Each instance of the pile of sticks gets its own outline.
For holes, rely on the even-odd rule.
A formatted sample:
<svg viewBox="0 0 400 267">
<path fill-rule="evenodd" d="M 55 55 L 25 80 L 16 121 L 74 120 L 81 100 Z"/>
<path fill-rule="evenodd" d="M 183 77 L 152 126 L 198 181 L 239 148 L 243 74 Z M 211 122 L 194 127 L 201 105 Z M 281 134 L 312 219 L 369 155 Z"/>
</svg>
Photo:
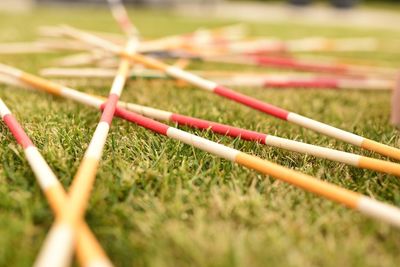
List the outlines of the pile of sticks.
<svg viewBox="0 0 400 267">
<path fill-rule="evenodd" d="M 332 58 L 299 58 L 292 52 L 307 51 L 373 51 L 379 44 L 372 38 L 334 40 L 320 37 L 286 41 L 270 38 L 246 38 L 243 24 L 216 29 L 201 29 L 192 33 L 149 40 L 144 39 L 129 18 L 125 9 L 119 0 L 109 0 L 112 13 L 126 36 L 113 34 L 87 31 L 67 26 L 44 27 L 40 29 L 42 39 L 32 43 L 0 44 L 0 53 L 48 53 L 61 51 L 80 52 L 57 60 L 56 67 L 43 69 L 39 77 L 12 66 L 0 64 L 0 82 L 22 88 L 29 88 L 60 97 L 70 99 L 97 109 L 101 112 L 101 117 L 68 192 L 62 186 L 57 177 L 4 102 L 0 98 L 0 111 L 3 121 L 20 145 L 56 218 L 39 254 L 34 266 L 69 266 L 75 249 L 81 266 L 113 266 L 99 243 L 83 220 L 110 127 L 115 116 L 141 126 L 151 131 L 179 141 L 229 161 L 280 180 L 394 226 L 400 228 L 400 209 L 347 189 L 209 140 L 165 124 L 169 122 L 199 129 L 209 130 L 215 133 L 339 162 L 360 168 L 400 176 L 400 164 L 391 161 L 372 158 L 241 128 L 119 100 L 127 81 L 132 78 L 177 80 L 181 85 L 189 85 L 279 119 L 396 160 L 400 160 L 400 150 L 367 138 L 240 93 L 228 87 L 243 86 L 273 88 L 296 88 L 352 90 L 392 90 L 396 71 L 389 68 L 370 65 L 351 64 Z M 59 77 L 68 78 L 114 79 L 107 97 L 87 94 L 50 80 Z M 245 73 L 236 71 L 203 71 L 186 69 L 192 61 L 250 65 L 296 71 L 289 74 L 273 74 L 263 71 Z M 177 61 L 174 65 L 166 64 L 171 60 Z"/>
</svg>

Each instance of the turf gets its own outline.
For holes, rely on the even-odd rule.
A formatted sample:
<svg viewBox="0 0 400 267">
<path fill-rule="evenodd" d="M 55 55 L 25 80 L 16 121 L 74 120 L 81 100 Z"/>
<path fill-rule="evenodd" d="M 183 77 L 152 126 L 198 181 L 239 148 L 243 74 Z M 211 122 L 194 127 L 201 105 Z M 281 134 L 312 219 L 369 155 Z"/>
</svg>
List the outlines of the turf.
<svg viewBox="0 0 400 267">
<path fill-rule="evenodd" d="M 396 266 L 400 261 L 400 234 L 397 229 L 370 219 L 336 204 L 200 151 L 191 147 L 155 134 L 119 119 L 115 119 L 111 130 L 86 217 L 88 222 L 116 266 L 383 266 Z M 4 125 L 0 125 L 0 266 L 30 266 L 54 218 L 20 149 Z M 17 117 L 65 186 L 70 184 L 99 118 L 97 111 L 72 102 L 43 94 L 0 85 L 0 95 Z M 178 87 L 172 82 L 131 81 L 123 94 L 123 100 L 143 104 L 316 144 L 376 157 L 378 156 L 286 123 L 190 87 Z M 399 132 L 389 124 L 390 92 L 350 92 L 307 90 L 269 90 L 240 87 L 240 91 L 299 113 L 393 146 L 400 147 Z M 392 204 L 400 206 L 400 181 L 396 177 L 358 169 L 341 164 L 204 132 L 185 129 L 208 138 Z M 36 36 L 36 26 L 66 23 L 86 29 L 119 32 L 108 10 L 99 8 L 65 9 L 59 8 L 46 9 L 40 8 L 31 14 L 19 15 L 0 14 L 0 41 L 30 40 Z M 375 62 L 383 65 L 396 66 L 400 60 L 400 55 L 393 52 L 393 45 L 400 37 L 400 32 L 302 26 L 289 24 L 250 24 L 252 35 L 269 35 L 292 38 L 321 34 L 334 37 L 359 36 L 374 36 L 383 42 L 383 51 L 374 53 L 348 53 L 336 54 L 342 57 Z M 179 17 L 163 11 L 135 11 L 130 14 L 145 36 L 154 37 L 191 31 L 201 26 L 212 27 L 235 22 L 195 18 Z M 59 55 L 32 55 L 28 56 L 1 56 L 0 61 L 37 73 L 40 68 L 53 65 L 51 61 Z M 95 81 L 80 81 L 79 90 L 106 95 L 110 86 L 110 80 Z M 225 68 L 229 66 L 204 64 L 197 67 L 212 69 Z"/>
</svg>

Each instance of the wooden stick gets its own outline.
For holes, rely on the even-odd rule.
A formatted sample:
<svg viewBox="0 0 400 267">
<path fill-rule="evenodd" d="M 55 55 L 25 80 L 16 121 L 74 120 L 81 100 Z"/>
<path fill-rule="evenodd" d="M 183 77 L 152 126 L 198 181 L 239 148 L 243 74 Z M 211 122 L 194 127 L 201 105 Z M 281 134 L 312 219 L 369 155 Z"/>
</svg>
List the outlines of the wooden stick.
<svg viewBox="0 0 400 267">
<path fill-rule="evenodd" d="M 243 40 L 236 42 L 227 42 L 210 44 L 197 42 L 194 40 L 186 45 L 191 50 L 206 49 L 209 51 L 213 51 L 217 55 L 257 54 L 283 52 L 302 52 L 325 51 L 369 51 L 376 50 L 377 46 L 376 40 L 372 38 L 358 38 L 336 39 L 330 39 L 322 37 L 309 37 L 301 39 L 284 41 L 276 38 L 259 38 L 247 40 Z"/>
</svg>

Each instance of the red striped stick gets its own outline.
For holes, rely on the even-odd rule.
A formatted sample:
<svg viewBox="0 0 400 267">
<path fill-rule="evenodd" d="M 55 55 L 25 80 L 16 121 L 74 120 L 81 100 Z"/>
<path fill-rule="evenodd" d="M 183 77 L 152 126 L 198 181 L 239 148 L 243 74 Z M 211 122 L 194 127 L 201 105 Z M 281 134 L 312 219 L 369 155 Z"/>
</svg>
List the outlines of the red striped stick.
<svg viewBox="0 0 400 267">
<path fill-rule="evenodd" d="M 295 40 L 284 41 L 277 39 L 269 39 L 261 38 L 236 42 L 232 42 L 220 44 L 215 44 L 212 46 L 206 46 L 207 50 L 213 50 L 217 51 L 221 54 L 257 54 L 279 52 L 294 52 L 317 51 L 370 51 L 376 49 L 377 45 L 376 40 L 371 38 L 360 38 L 336 39 L 330 39 L 319 37 L 311 37 Z M 204 49 L 204 45 L 199 44 L 195 42 L 189 44 L 195 49 Z"/>
<path fill-rule="evenodd" d="M 365 196 L 304 174 L 288 169 L 284 167 L 256 157 L 208 140 L 153 120 L 142 116 L 119 107 L 115 109 L 115 115 L 144 127 L 158 133 L 180 141 L 222 158 L 229 160 L 238 164 L 271 176 L 298 187 L 356 210 L 366 215 L 383 221 L 397 227 L 400 227 L 400 209 L 396 207 L 377 201 Z M 84 93 L 82 102 L 89 101 L 88 98 Z M 46 84 L 45 90 L 48 91 L 52 84 Z M 92 105 L 97 99 L 101 104 L 102 99 L 94 98 Z M 74 96 L 76 100 L 78 93 L 73 93 Z M 105 105 L 100 105 L 102 109 Z M 37 82 L 32 84 L 38 85 Z M 58 92 L 54 89 L 53 92 Z"/>
<path fill-rule="evenodd" d="M 355 38 L 331 39 L 326 38 L 322 37 L 309 37 L 307 38 L 287 41 L 285 45 L 286 51 L 294 52 L 315 51 L 375 51 L 378 47 L 378 43 L 376 39 L 371 37 Z"/>
<path fill-rule="evenodd" d="M 97 170 L 115 110 L 118 101 L 125 84 L 126 78 L 130 69 L 130 61 L 122 59 L 118 73 L 114 80 L 107 102 L 105 103 L 101 118 L 83 158 L 76 175 L 73 180 L 68 198 L 68 201 L 64 207 L 63 211 L 57 218 L 47 237 L 36 261 L 35 266 L 39 267 L 56 266 L 69 266 L 75 241 L 78 222 L 82 220 L 94 182 Z M 136 47 L 136 40 L 128 42 L 126 49 L 127 54 L 133 53 Z"/>
<path fill-rule="evenodd" d="M 0 43 L 0 54 L 10 54 L 8 55 L 17 54 L 54 53 L 62 51 L 81 51 L 86 50 L 92 48 L 80 42 L 76 42 L 68 40 L 42 40 L 40 41 L 29 42 L 21 43 Z"/>
<path fill-rule="evenodd" d="M 253 58 L 254 62 L 262 66 L 270 66 L 288 69 L 292 69 L 296 70 L 316 72 L 324 72 L 338 74 L 345 74 L 351 72 L 347 66 L 343 64 L 319 64 L 308 62 L 298 60 L 293 58 L 273 57 L 259 56 Z"/>
<path fill-rule="evenodd" d="M 292 80 L 281 81 L 273 80 L 274 79 L 270 80 L 267 79 L 263 81 L 261 85 L 262 87 L 283 88 L 311 88 L 332 89 L 339 89 L 341 88 L 338 80 L 336 79 L 332 79 L 328 78 L 324 79 L 320 79 L 316 78 L 318 79 Z"/>
<path fill-rule="evenodd" d="M 97 51 L 90 53 L 82 53 L 70 55 L 58 59 L 52 62 L 58 66 L 83 66 L 88 65 L 95 64 L 106 59 L 109 54 L 104 54 L 104 50 L 101 50 L 101 53 Z"/>
<path fill-rule="evenodd" d="M 227 78 L 218 78 L 213 80 L 227 86 L 250 86 L 270 88 L 309 88 L 318 89 L 357 90 L 392 90 L 393 84 L 393 80 L 368 78 L 363 79 L 361 78 L 351 78 L 323 77 L 294 77 L 279 75 L 275 76 L 271 75 L 255 76 L 241 76 L 240 75 Z"/>
<path fill-rule="evenodd" d="M 43 157 L 25 132 L 22 127 L 11 113 L 5 103 L 0 98 L 0 114 L 3 120 L 13 135 L 16 140 L 24 150 L 25 156 L 35 175 L 39 184 L 45 195 L 49 204 L 53 211 L 57 216 L 60 215 L 64 206 L 67 201 L 67 195 L 59 181 L 44 159 Z M 79 261 L 81 265 L 86 267 L 98 265 L 105 266 L 113 266 L 93 234 L 85 223 L 81 221 L 78 227 L 77 248 Z"/>
<path fill-rule="evenodd" d="M 394 163 L 375 159 L 361 156 L 354 154 L 295 141 L 267 134 L 260 133 L 213 122 L 199 119 L 170 112 L 120 101 L 119 106 L 131 111 L 144 115 L 151 118 L 163 121 L 168 121 L 201 129 L 209 129 L 214 132 L 220 134 L 234 137 L 238 137 L 245 140 L 256 142 L 292 151 L 310 155 L 335 161 L 358 167 L 395 175 L 400 176 L 400 170 L 399 165 Z M 26 83 L 42 91 L 50 92 L 55 95 L 65 97 L 99 109 L 102 105 L 105 99 L 93 96 L 65 87 L 61 87 L 61 90 L 55 90 L 61 86 L 35 76 L 34 79 L 25 79 Z M 25 86 L 20 81 L 16 86 Z M 3 82 L 10 84 L 10 81 L 7 80 Z M 49 88 L 53 88 L 53 91 L 49 91 Z"/>
<path fill-rule="evenodd" d="M 394 81 L 384 79 L 364 78 L 352 79 L 348 78 L 316 76 L 282 75 L 283 74 L 274 75 L 262 73 L 251 73 L 241 74 L 236 72 L 200 71 L 190 71 L 197 75 L 201 75 L 208 78 L 212 77 L 215 82 L 229 86 L 250 86 L 270 88 L 311 88 L 315 89 L 360 90 L 392 90 Z M 41 70 L 40 75 L 48 77 L 99 78 L 113 78 L 118 70 L 111 68 L 46 68 Z M 145 78 L 164 79 L 168 77 L 160 71 L 147 69 L 133 69 L 130 74 L 130 78 L 136 78 L 140 77 Z"/>
<path fill-rule="evenodd" d="M 63 35 L 61 30 L 59 26 L 41 26 L 38 28 L 38 32 L 41 37 L 50 38 L 59 38 Z M 119 34 L 107 32 L 95 31 L 91 31 L 91 33 L 102 37 L 108 40 L 119 44 L 122 45 L 126 44 L 126 40 L 125 36 Z"/>
<path fill-rule="evenodd" d="M 205 56 L 201 57 L 204 61 L 225 63 L 251 65 L 276 68 L 311 72 L 328 73 L 337 75 L 355 77 L 359 78 L 376 77 L 392 78 L 395 72 L 394 69 L 378 67 L 360 66 L 331 62 L 323 62 L 310 60 L 306 60 L 288 57 L 281 57 L 250 55 L 245 56 L 231 57 L 219 56 L 221 57 L 213 57 Z"/>
<path fill-rule="evenodd" d="M 117 70 L 113 68 L 47 68 L 41 70 L 40 73 L 41 76 L 49 77 L 76 78 L 93 78 L 102 79 L 113 78 L 117 72 Z M 129 74 L 129 78 L 147 78 L 162 79 L 169 78 L 163 73 L 159 71 L 147 69 L 138 68 L 138 69 L 133 68 Z"/>
</svg>

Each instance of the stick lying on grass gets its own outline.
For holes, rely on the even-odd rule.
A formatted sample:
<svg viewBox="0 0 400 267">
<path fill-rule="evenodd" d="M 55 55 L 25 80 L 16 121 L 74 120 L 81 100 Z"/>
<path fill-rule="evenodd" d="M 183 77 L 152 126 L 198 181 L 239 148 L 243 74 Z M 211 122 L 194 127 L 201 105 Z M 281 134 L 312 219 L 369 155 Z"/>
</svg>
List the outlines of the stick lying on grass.
<svg viewBox="0 0 400 267">
<path fill-rule="evenodd" d="M 109 79 L 115 76 L 117 70 L 110 68 L 48 68 L 46 69 L 42 69 L 40 73 L 41 76 L 49 77 L 68 78 L 92 78 Z M 161 79 L 170 78 L 161 72 L 155 70 L 143 69 L 133 69 L 129 74 L 129 78 L 135 79 L 138 78 L 147 78 Z"/>
<path fill-rule="evenodd" d="M 115 43 L 122 45 L 126 44 L 126 39 L 123 35 L 109 32 L 93 31 L 89 31 L 93 34 L 99 36 L 108 40 Z M 60 31 L 57 27 L 53 26 L 40 26 L 37 31 L 39 35 L 39 36 L 47 38 L 58 38 L 62 36 L 62 35 Z"/>
<path fill-rule="evenodd" d="M 43 191 L 51 208 L 56 215 L 60 215 L 67 200 L 67 195 L 59 181 L 44 159 L 43 157 L 15 118 L 2 100 L 0 98 L 0 115 L 18 143 L 20 144 L 24 151 L 27 160 L 37 179 L 39 185 Z M 81 266 L 85 267 L 96 266 L 100 265 L 105 267 L 112 265 L 108 258 L 93 234 L 85 222 L 80 221 L 77 237 L 77 248 L 78 258 Z"/>
<path fill-rule="evenodd" d="M 31 42 L 27 43 L 0 43 L 0 54 L 4 55 L 11 54 L 9 55 L 18 54 L 26 54 L 45 53 L 50 53 L 57 52 L 54 50 L 49 48 L 38 42 Z"/>
<path fill-rule="evenodd" d="M 205 120 L 199 119 L 149 107 L 119 101 L 118 106 L 157 120 L 174 122 L 179 124 L 201 129 L 209 129 L 216 133 L 233 137 L 238 137 L 245 140 L 252 141 L 288 150 L 331 160 L 357 167 L 400 176 L 400 165 L 395 163 L 361 156 L 356 154 L 341 151 L 295 141 L 271 135 L 243 129 Z M 24 82 L 11 83 L 18 86 L 24 87 L 28 85 L 52 94 L 74 100 L 83 104 L 99 108 L 106 99 L 104 98 L 91 95 L 66 87 L 57 84 L 29 74 L 22 74 L 26 76 L 30 75 L 30 79 L 25 79 Z M 11 81 L 5 81 L 7 84 Z"/>
<path fill-rule="evenodd" d="M 212 81 L 205 79 L 176 67 L 168 65 L 158 60 L 138 54 L 127 55 L 120 47 L 100 38 L 66 26 L 65 31 L 67 35 L 92 44 L 114 53 L 123 57 L 142 64 L 148 67 L 160 70 L 170 76 L 187 82 L 199 88 L 213 93 L 220 96 L 237 102 L 262 112 L 315 131 L 362 148 L 376 152 L 395 159 L 400 160 L 400 150 L 340 129 L 334 127 L 278 107 L 237 92 L 222 86 Z"/>
<path fill-rule="evenodd" d="M 356 38 L 331 39 L 323 37 L 309 37 L 301 39 L 294 40 L 282 41 L 281 51 L 292 52 L 320 51 L 372 51 L 378 49 L 378 44 L 376 39 L 370 37 Z M 258 52 L 262 52 L 262 47 L 259 48 Z M 254 51 L 257 52 L 257 50 Z"/>
<path fill-rule="evenodd" d="M 275 68 L 310 72 L 327 73 L 344 76 L 364 78 L 369 77 L 392 78 L 395 73 L 395 69 L 379 67 L 362 66 L 350 65 L 341 63 L 323 62 L 313 60 L 309 60 L 286 57 L 263 56 L 249 55 L 232 57 L 222 56 L 214 57 L 206 55 L 202 57 L 199 53 L 199 58 L 204 61 L 208 62 L 223 63 L 238 64 L 256 66 L 272 67 Z"/>
<path fill-rule="evenodd" d="M 196 42 L 196 39 L 179 48 L 188 48 L 192 51 L 201 50 L 206 50 L 206 51 L 216 55 L 233 55 L 256 54 L 269 54 L 279 52 L 286 52 L 290 53 L 295 52 L 330 51 L 371 51 L 377 49 L 377 43 L 376 39 L 370 38 L 358 38 L 336 39 L 330 39 L 322 37 L 310 37 L 301 39 L 284 41 L 276 38 L 261 38 L 241 40 L 234 42 L 206 43 Z"/>
<path fill-rule="evenodd" d="M 317 77 L 292 78 L 283 76 L 269 77 L 267 75 L 264 77 L 252 77 L 240 76 L 225 78 L 214 79 L 214 81 L 227 86 L 246 86 L 270 88 L 300 88 L 323 89 L 350 90 L 392 90 L 393 81 L 386 79 L 380 79 L 368 78 L 364 79 L 350 78 Z"/>
<path fill-rule="evenodd" d="M 0 43 L 0 54 L 10 55 L 15 54 L 19 54 L 52 53 L 56 53 L 62 51 L 83 51 L 91 48 L 91 46 L 87 46 L 87 44 L 82 44 L 82 42 L 76 42 L 68 40 L 38 40 L 40 41 L 21 43 Z"/>
<path fill-rule="evenodd" d="M 397 207 L 386 204 L 363 195 L 340 187 L 304 174 L 294 171 L 284 167 L 259 158 L 208 140 L 142 116 L 117 106 L 115 115 L 144 127 L 158 133 L 180 141 L 220 157 L 234 162 L 238 164 L 271 176 L 303 189 L 344 205 L 348 207 L 359 211 L 368 216 L 376 218 L 397 227 L 400 227 L 400 211 Z M 71 98 L 96 107 L 100 109 L 104 108 L 104 103 L 102 99 L 74 91 L 69 91 L 62 87 L 53 83 L 43 83 L 43 80 L 38 80 L 34 78 L 29 83 L 30 79 L 24 79 L 24 82 L 33 86 L 42 88 L 46 91 L 57 95 L 70 96 Z"/>
<path fill-rule="evenodd" d="M 355 90 L 392 90 L 393 81 L 378 79 L 355 79 L 343 78 L 298 76 L 278 74 L 277 75 L 260 73 L 256 73 L 231 75 L 229 72 L 223 73 L 207 71 L 190 71 L 193 73 L 207 77 L 213 76 L 218 83 L 230 86 L 250 86 L 270 88 L 304 88 L 333 89 L 344 90 L 348 89 Z M 116 70 L 112 68 L 47 68 L 41 70 L 40 74 L 47 77 L 80 78 L 111 78 L 115 76 Z M 156 70 L 142 69 L 137 70 L 133 69 L 129 77 L 133 79 L 140 78 L 164 79 L 168 77 L 161 72 Z"/>
<path fill-rule="evenodd" d="M 97 170 L 109 130 L 115 111 L 116 106 L 123 89 L 128 74 L 131 66 L 129 60 L 122 59 L 119 69 L 118 74 L 115 78 L 101 117 L 100 121 L 95 131 L 76 174 L 73 180 L 67 202 L 63 210 L 54 223 L 47 237 L 36 261 L 35 266 L 39 267 L 58 266 L 69 266 L 72 255 L 72 250 L 75 244 L 76 232 L 78 224 L 83 218 L 85 211 L 94 182 Z M 136 40 L 130 40 L 125 48 L 128 54 L 133 53 L 137 44 Z"/>
<path fill-rule="evenodd" d="M 88 65 L 95 64 L 100 61 L 107 60 L 109 56 L 109 55 L 104 54 L 104 51 L 98 52 L 99 51 L 95 51 L 91 53 L 84 52 L 86 53 L 82 53 L 70 55 L 63 57 L 53 61 L 55 65 L 60 66 L 66 67 L 73 66 L 83 66 Z"/>
</svg>

